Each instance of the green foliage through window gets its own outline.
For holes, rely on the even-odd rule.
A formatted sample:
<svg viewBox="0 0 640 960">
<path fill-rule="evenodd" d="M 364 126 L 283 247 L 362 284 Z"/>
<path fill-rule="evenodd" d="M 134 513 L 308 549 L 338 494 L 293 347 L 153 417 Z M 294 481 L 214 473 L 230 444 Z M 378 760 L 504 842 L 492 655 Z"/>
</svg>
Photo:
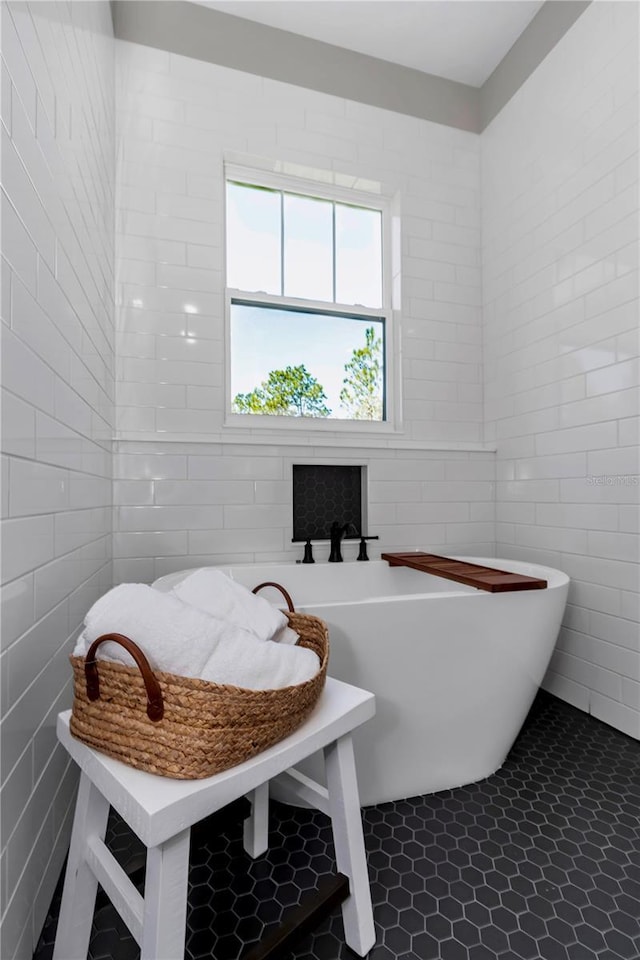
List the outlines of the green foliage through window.
<svg viewBox="0 0 640 960">
<path fill-rule="evenodd" d="M 350 417 L 359 420 L 381 420 L 383 416 L 382 401 L 383 390 L 382 349 L 382 339 L 376 336 L 374 327 L 368 327 L 365 332 L 366 341 L 364 347 L 354 349 L 351 359 L 345 366 L 346 375 L 343 381 L 344 385 L 340 393 L 340 401 Z"/>
<path fill-rule="evenodd" d="M 306 417 L 331 417 L 333 412 L 326 404 L 327 397 L 323 386 L 307 369 L 304 363 L 270 371 L 265 381 L 249 392 L 236 394 L 233 400 L 233 413 Z M 382 339 L 373 326 L 365 328 L 365 345 L 353 349 L 350 359 L 344 366 L 343 386 L 340 392 L 340 404 L 344 418 L 359 420 L 381 420 L 383 416 L 383 382 Z"/>
<path fill-rule="evenodd" d="M 267 380 L 247 394 L 237 394 L 233 402 L 235 412 L 252 414 L 324 417 L 329 416 L 331 411 L 324 404 L 326 396 L 322 387 L 308 371 L 303 364 L 294 367 L 288 366 L 283 370 L 274 370 L 269 373 Z"/>
</svg>

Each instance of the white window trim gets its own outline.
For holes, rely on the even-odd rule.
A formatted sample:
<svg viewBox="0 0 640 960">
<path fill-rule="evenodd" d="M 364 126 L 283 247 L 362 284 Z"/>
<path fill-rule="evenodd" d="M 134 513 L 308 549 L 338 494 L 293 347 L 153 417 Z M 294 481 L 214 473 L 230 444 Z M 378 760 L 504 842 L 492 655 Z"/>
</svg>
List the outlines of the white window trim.
<svg viewBox="0 0 640 960">
<path fill-rule="evenodd" d="M 224 163 L 224 183 L 231 180 L 333 201 L 359 205 L 382 213 L 382 306 L 376 309 L 355 305 L 295 298 L 252 292 L 225 287 L 225 329 L 224 333 L 225 371 L 224 385 L 225 411 L 223 430 L 298 431 L 325 433 L 382 435 L 402 433 L 400 389 L 400 349 L 398 316 L 392 305 L 393 278 L 399 271 L 399 266 L 393 262 L 392 229 L 393 198 L 378 193 L 342 187 L 296 176 L 284 175 L 233 163 Z M 266 304 L 311 312 L 383 319 L 385 327 L 385 407 L 386 417 L 385 421 L 349 420 L 315 417 L 298 417 L 238 414 L 232 411 L 231 382 L 231 305 L 233 300 Z M 226 224 L 223 230 L 224 275 L 226 278 Z"/>
</svg>

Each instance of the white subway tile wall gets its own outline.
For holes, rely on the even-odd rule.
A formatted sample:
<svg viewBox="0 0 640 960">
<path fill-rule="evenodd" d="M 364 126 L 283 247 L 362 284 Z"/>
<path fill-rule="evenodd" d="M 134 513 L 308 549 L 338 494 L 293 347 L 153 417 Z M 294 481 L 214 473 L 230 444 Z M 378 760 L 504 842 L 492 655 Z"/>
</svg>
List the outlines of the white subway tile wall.
<svg viewBox="0 0 640 960">
<path fill-rule="evenodd" d="M 398 196 L 402 219 L 402 344 L 403 440 L 416 447 L 432 444 L 479 446 L 482 438 L 480 230 L 479 226 L 479 143 L 476 135 L 137 45 L 118 42 L 119 136 L 117 207 L 118 449 L 115 465 L 115 579 L 146 578 L 200 563 L 300 559 L 301 547 L 292 543 L 292 463 L 361 463 L 368 471 L 368 530 L 381 538 L 370 550 L 416 548 L 493 554 L 494 455 L 481 451 L 432 451 L 361 446 L 355 450 L 334 432 L 331 447 L 315 446 L 311 429 L 300 446 L 252 442 L 229 442 L 222 431 L 224 351 L 223 332 L 223 157 L 228 150 L 327 171 L 348 185 L 361 178 L 380 182 L 387 193 Z"/>
<path fill-rule="evenodd" d="M 292 463 L 361 464 L 367 469 L 368 506 L 367 530 L 381 539 L 370 544 L 369 554 L 375 558 L 381 550 L 418 549 L 492 556 L 494 532 L 494 454 L 490 452 L 353 449 L 338 448 L 118 441 L 114 465 L 114 577 L 117 583 L 133 578 L 148 580 L 163 574 L 208 563 L 301 560 L 302 544 L 292 544 Z M 343 551 L 346 559 L 356 559 L 357 542 L 346 542 Z M 329 544 L 318 544 L 315 549 L 319 561 L 328 558 Z"/>
<path fill-rule="evenodd" d="M 0 886 L 2 890 L 0 957 L 30 958 L 66 854 L 77 772 L 55 739 L 55 714 L 70 704 L 70 669 L 67 657 L 88 606 L 111 585 L 111 476 L 115 362 L 114 291 L 115 95 L 114 44 L 108 3 L 2 3 L 2 383 L 3 512 L 1 673 L 2 677 L 1 771 L 2 845 Z"/>
<path fill-rule="evenodd" d="M 485 410 L 487 439 L 497 441 L 497 555 L 550 563 L 573 577 L 565 621 L 545 684 L 547 689 L 635 737 L 640 737 L 640 628 L 638 621 L 640 471 L 638 413 L 639 339 L 637 289 L 638 253 L 638 8 L 635 3 L 592 4 L 482 135 Z"/>
<path fill-rule="evenodd" d="M 381 183 L 386 193 L 398 196 L 402 223 L 402 379 L 405 440 L 482 442 L 480 233 L 478 212 L 480 190 L 479 139 L 476 135 L 165 52 L 119 41 L 117 45 L 119 141 L 117 202 L 118 428 L 120 439 L 134 440 L 161 435 L 166 439 L 219 440 L 223 421 L 224 327 L 223 158 L 230 151 L 281 162 L 283 169 L 303 165 L 338 176 L 345 185 L 363 178 Z"/>
</svg>

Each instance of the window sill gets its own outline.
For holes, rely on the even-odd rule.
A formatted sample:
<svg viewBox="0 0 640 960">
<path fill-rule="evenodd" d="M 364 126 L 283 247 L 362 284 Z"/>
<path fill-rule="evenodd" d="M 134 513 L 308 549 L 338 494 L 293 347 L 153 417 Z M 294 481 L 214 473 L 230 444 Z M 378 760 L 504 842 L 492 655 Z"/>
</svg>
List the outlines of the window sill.
<svg viewBox="0 0 640 960">
<path fill-rule="evenodd" d="M 290 431 L 263 431 L 252 433 L 233 431 L 228 427 L 223 432 L 202 434 L 120 431 L 113 436 L 114 442 L 133 443 L 152 443 L 160 445 L 167 443 L 214 445 L 242 445 L 321 448 L 341 446 L 346 440 L 345 449 L 385 449 L 400 450 L 477 452 L 496 453 L 496 445 L 461 441 L 450 442 L 406 439 L 402 432 L 364 436 L 360 433 L 340 433 L 320 435 L 309 431 L 302 433 Z"/>
<path fill-rule="evenodd" d="M 332 419 L 317 417 L 292 417 L 228 414 L 222 426 L 222 435 L 236 433 L 243 435 L 250 433 L 255 437 L 265 435 L 292 436 L 309 435 L 314 439 L 330 435 L 336 437 L 375 437 L 404 436 L 404 430 L 398 427 L 391 421 L 365 421 Z"/>
</svg>

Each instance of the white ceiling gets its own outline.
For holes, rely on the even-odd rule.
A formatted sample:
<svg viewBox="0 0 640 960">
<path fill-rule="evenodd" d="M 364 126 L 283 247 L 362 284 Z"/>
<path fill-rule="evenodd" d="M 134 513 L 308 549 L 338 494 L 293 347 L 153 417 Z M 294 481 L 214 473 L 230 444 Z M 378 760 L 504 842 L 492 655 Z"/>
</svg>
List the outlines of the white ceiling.
<svg viewBox="0 0 640 960">
<path fill-rule="evenodd" d="M 478 87 L 483 84 L 543 4 L 542 0 L 219 0 L 195 0 L 214 9 L 329 43 L 425 72 Z"/>
</svg>

